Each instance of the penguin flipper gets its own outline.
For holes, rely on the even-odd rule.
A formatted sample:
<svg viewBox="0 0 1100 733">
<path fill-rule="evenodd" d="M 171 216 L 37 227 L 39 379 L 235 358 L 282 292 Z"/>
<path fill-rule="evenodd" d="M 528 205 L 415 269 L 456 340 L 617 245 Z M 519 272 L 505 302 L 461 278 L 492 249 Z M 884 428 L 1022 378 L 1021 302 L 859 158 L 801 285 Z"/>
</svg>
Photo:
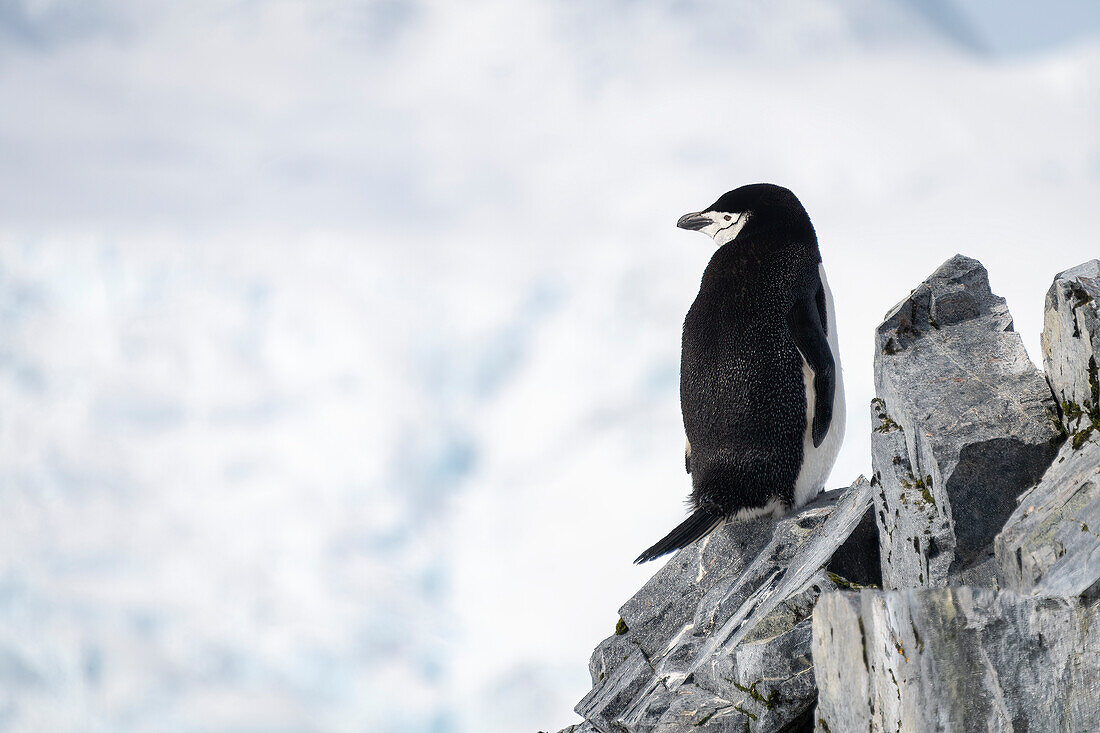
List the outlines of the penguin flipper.
<svg viewBox="0 0 1100 733">
<path fill-rule="evenodd" d="M 815 403 L 813 413 L 812 435 L 814 446 L 820 446 L 828 432 L 831 423 L 835 390 L 835 364 L 825 331 L 820 304 L 824 291 L 820 283 L 813 293 L 796 299 L 787 317 L 791 335 L 799 351 L 814 373 Z"/>
<path fill-rule="evenodd" d="M 723 517 L 709 509 L 697 509 L 690 516 L 663 538 L 636 558 L 634 564 L 644 563 L 685 547 L 709 532 L 722 522 Z"/>
</svg>

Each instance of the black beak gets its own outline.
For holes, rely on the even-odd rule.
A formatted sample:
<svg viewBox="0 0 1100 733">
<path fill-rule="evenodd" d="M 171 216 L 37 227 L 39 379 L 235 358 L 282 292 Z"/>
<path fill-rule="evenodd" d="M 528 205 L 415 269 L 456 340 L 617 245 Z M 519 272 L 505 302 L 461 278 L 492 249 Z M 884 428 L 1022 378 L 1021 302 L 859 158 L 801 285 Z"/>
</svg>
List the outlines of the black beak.
<svg viewBox="0 0 1100 733">
<path fill-rule="evenodd" d="M 700 213 L 690 213 L 682 216 L 677 223 L 677 227 L 688 230 L 698 230 L 703 228 L 712 223 L 710 219 Z"/>
</svg>

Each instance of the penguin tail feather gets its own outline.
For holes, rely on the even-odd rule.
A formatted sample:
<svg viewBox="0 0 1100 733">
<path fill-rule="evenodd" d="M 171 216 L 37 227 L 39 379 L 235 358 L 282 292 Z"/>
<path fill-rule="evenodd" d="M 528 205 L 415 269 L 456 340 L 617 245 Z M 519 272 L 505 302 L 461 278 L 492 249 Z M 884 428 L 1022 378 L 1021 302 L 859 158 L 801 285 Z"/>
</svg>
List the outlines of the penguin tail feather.
<svg viewBox="0 0 1100 733">
<path fill-rule="evenodd" d="M 724 520 L 722 516 L 708 509 L 698 509 L 685 520 L 654 545 L 646 550 L 634 560 L 634 564 L 644 563 L 685 547 L 709 532 Z"/>
</svg>

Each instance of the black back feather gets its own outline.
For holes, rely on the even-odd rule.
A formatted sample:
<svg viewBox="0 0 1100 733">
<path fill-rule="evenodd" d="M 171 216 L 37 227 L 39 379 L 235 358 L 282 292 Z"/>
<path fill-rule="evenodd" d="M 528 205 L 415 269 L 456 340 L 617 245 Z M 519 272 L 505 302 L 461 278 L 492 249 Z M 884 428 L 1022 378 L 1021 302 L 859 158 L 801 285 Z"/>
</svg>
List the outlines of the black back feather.
<svg viewBox="0 0 1100 733">
<path fill-rule="evenodd" d="M 698 509 L 667 535 L 636 558 L 634 562 L 638 564 L 644 563 L 685 547 L 714 529 L 724 519 L 721 515 L 708 509 Z"/>
</svg>

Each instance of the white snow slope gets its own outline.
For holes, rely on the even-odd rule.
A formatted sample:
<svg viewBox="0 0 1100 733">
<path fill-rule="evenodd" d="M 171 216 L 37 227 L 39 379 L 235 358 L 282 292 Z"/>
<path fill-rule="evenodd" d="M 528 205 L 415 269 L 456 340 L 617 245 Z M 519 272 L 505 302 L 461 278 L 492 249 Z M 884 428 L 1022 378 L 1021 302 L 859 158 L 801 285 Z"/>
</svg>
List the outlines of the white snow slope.
<svg viewBox="0 0 1100 733">
<path fill-rule="evenodd" d="M 575 719 L 570 708 L 588 688 L 587 653 L 616 623 L 618 606 L 656 569 L 630 560 L 681 518 L 686 495 L 678 391 L 679 328 L 711 250 L 707 238 L 675 229 L 675 220 L 739 184 L 767 179 L 793 188 L 814 218 L 837 303 L 850 413 L 848 439 L 830 484 L 843 485 L 868 468 L 871 331 L 886 310 L 955 251 L 982 259 L 1035 357 L 1043 296 L 1054 272 L 1100 254 L 1094 219 L 1100 194 L 1100 43 L 1091 4 L 1040 4 L 1042 36 L 1002 32 L 977 3 L 850 0 L 574 2 L 492 0 L 128 3 L 105 0 L 7 0 L 0 9 L 0 731 L 553 731 Z"/>
</svg>

